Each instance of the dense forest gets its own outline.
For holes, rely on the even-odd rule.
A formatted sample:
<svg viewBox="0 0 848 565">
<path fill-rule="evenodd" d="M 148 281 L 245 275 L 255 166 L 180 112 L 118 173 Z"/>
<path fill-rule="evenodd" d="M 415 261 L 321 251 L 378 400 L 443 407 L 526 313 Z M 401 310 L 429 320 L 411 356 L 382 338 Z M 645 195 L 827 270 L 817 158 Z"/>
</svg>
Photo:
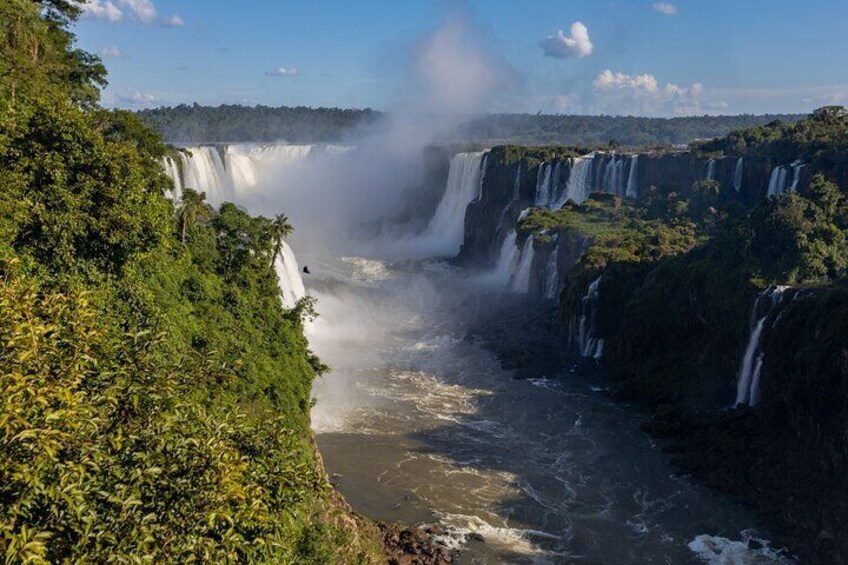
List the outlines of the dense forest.
<svg viewBox="0 0 848 565">
<path fill-rule="evenodd" d="M 492 114 L 473 117 L 457 128 L 454 138 L 440 141 L 476 142 L 491 145 L 505 143 L 532 145 L 548 144 L 598 146 L 629 146 L 634 147 L 684 145 L 696 140 L 723 136 L 735 129 L 761 126 L 777 121 L 792 122 L 801 116 L 756 116 L 752 115 L 685 117 L 671 119 L 631 117 L 508 114 Z M 162 134 L 167 141 L 180 144 L 222 142 L 269 142 L 282 141 L 308 143 L 343 141 L 358 127 L 375 123 L 383 114 L 372 110 L 345 110 L 334 108 L 285 107 L 273 108 L 261 106 L 249 107 L 230 105 L 207 107 L 195 104 L 138 111 L 141 120 Z"/>
<path fill-rule="evenodd" d="M 270 219 L 250 216 L 230 203 L 213 210 L 198 193 L 189 190 L 177 204 L 163 196 L 173 186 L 161 169 L 161 158 L 170 150 L 130 112 L 102 110 L 97 101 L 107 74 L 98 58 L 75 48 L 71 26 L 80 13 L 77 3 L 61 0 L 4 0 L 0 6 L 0 309 L 0 548 L 6 563 L 134 563 L 247 562 L 281 563 L 382 562 L 373 527 L 350 514 L 331 492 L 308 427 L 311 382 L 326 369 L 310 351 L 303 333 L 304 320 L 313 315 L 309 298 L 292 309 L 283 309 L 271 258 L 284 231 Z"/>
</svg>

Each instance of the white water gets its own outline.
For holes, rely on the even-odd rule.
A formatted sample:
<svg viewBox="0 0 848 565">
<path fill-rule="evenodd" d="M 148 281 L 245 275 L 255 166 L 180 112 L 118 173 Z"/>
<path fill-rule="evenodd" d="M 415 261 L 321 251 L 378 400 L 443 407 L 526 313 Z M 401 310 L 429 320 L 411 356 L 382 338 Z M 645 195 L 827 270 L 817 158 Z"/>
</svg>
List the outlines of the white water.
<svg viewBox="0 0 848 565">
<path fill-rule="evenodd" d="M 281 297 L 284 306 L 288 308 L 292 308 L 296 305 L 297 301 L 306 296 L 305 288 L 295 254 L 289 245 L 283 240 L 280 253 L 276 259 L 274 265 L 278 278 Z"/>
<path fill-rule="evenodd" d="M 783 166 L 778 166 L 773 169 L 770 178 L 767 192 L 767 196 L 779 195 L 785 192 L 787 188 L 787 169 Z"/>
<path fill-rule="evenodd" d="M 623 185 L 624 177 L 623 173 L 624 167 L 624 158 L 613 154 L 605 167 L 602 185 L 603 191 L 611 194 L 615 194 L 619 196 L 623 196 L 626 188 L 623 189 Z"/>
<path fill-rule="evenodd" d="M 174 185 L 174 188 L 170 195 L 171 199 L 176 202 L 180 200 L 182 196 L 183 189 L 181 176 L 179 172 L 179 168 L 176 162 L 170 157 L 165 157 L 163 160 L 163 165 L 166 174 L 172 181 Z"/>
<path fill-rule="evenodd" d="M 578 345 L 579 351 L 582 357 L 599 359 L 603 356 L 604 344 L 604 340 L 595 337 L 595 311 L 599 298 L 599 287 L 601 280 L 601 275 L 589 285 L 586 295 L 581 299 L 582 307 L 582 313 L 578 325 Z"/>
<path fill-rule="evenodd" d="M 706 180 L 715 180 L 716 166 L 716 161 L 714 158 L 710 158 L 707 165 Z"/>
<path fill-rule="evenodd" d="M 743 165 L 744 161 L 741 156 L 737 161 L 734 172 L 734 177 L 733 181 L 734 185 L 734 189 L 738 192 L 742 189 L 743 173 Z"/>
<path fill-rule="evenodd" d="M 744 565 L 777 564 L 790 564 L 794 562 L 786 557 L 781 552 L 770 547 L 770 542 L 757 536 L 750 531 L 746 530 L 741 532 L 741 541 L 734 541 L 722 536 L 699 535 L 687 545 L 700 560 L 708 565 Z"/>
<path fill-rule="evenodd" d="M 793 172 L 793 179 L 791 184 L 788 189 L 789 192 L 796 192 L 800 181 L 800 177 L 801 171 L 805 165 L 799 161 L 792 164 Z"/>
<path fill-rule="evenodd" d="M 554 163 L 544 163 L 540 165 L 537 178 L 536 194 L 535 198 L 534 205 L 538 207 L 545 207 L 549 206 L 551 198 L 551 183 L 554 166 Z"/>
<path fill-rule="evenodd" d="M 788 287 L 782 286 L 768 288 L 759 295 L 752 309 L 752 319 L 751 330 L 737 380 L 737 392 L 735 405 L 757 406 L 760 396 L 760 380 L 764 357 L 762 349 L 762 334 L 764 330 L 766 321 L 782 300 L 783 294 Z M 769 300 L 767 308 L 759 318 L 761 304 L 765 300 Z"/>
<path fill-rule="evenodd" d="M 530 286 L 531 270 L 534 257 L 534 249 L 533 242 L 534 238 L 532 235 L 527 237 L 521 252 L 520 259 L 517 269 L 510 283 L 510 289 L 515 292 L 525 294 L 529 292 Z"/>
<path fill-rule="evenodd" d="M 500 251 L 498 260 L 493 273 L 485 278 L 504 288 L 508 286 L 517 268 L 521 255 L 521 251 L 517 245 L 517 232 L 513 229 L 505 238 Z"/>
<path fill-rule="evenodd" d="M 459 153 L 451 160 L 446 189 L 433 217 L 421 236 L 417 238 L 416 244 L 430 256 L 453 256 L 458 253 L 463 242 L 464 232 L 465 212 L 470 202 L 479 197 L 482 184 L 483 164 L 486 152 Z"/>
<path fill-rule="evenodd" d="M 626 191 L 626 197 L 636 198 L 638 195 L 638 163 L 639 155 L 635 154 L 630 157 L 630 167 Z"/>
<path fill-rule="evenodd" d="M 571 171 L 565 191 L 558 201 L 551 207 L 554 209 L 560 209 L 569 199 L 579 204 L 585 201 L 591 191 L 591 175 L 593 167 L 594 158 L 594 154 L 590 154 L 585 156 L 572 159 Z"/>
</svg>

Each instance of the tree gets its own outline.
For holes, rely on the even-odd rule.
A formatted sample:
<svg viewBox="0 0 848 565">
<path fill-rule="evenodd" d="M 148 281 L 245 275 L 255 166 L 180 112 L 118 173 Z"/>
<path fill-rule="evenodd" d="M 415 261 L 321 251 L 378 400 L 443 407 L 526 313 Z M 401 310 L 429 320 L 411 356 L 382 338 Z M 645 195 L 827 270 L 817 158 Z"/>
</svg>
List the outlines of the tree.
<svg viewBox="0 0 848 565">
<path fill-rule="evenodd" d="M 281 214 L 276 216 L 272 224 L 273 233 L 272 234 L 274 246 L 271 261 L 272 268 L 276 257 L 280 255 L 282 248 L 283 241 L 288 239 L 288 237 L 292 234 L 294 229 L 285 214 Z"/>
<path fill-rule="evenodd" d="M 206 196 L 204 192 L 198 192 L 187 187 L 183 192 L 181 202 L 177 212 L 179 221 L 181 228 L 181 240 L 185 244 L 187 230 L 205 217 L 207 212 L 205 201 Z"/>
</svg>

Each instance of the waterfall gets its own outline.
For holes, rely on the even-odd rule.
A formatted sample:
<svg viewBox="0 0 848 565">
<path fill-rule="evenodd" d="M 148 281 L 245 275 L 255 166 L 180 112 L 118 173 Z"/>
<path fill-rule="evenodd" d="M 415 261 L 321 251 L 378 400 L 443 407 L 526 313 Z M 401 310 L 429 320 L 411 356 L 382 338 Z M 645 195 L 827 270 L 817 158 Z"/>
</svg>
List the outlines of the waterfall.
<svg viewBox="0 0 848 565">
<path fill-rule="evenodd" d="M 707 164 L 706 180 L 715 180 L 716 166 L 716 161 L 714 158 L 710 158 Z"/>
<path fill-rule="evenodd" d="M 521 252 L 517 246 L 517 234 L 516 230 L 512 230 L 505 238 L 501 247 L 498 260 L 494 272 L 490 278 L 497 284 L 501 286 L 507 286 L 511 280 L 520 260 Z"/>
<path fill-rule="evenodd" d="M 225 164 L 217 147 L 209 146 L 187 148 L 189 153 L 182 152 L 180 156 L 182 163 L 183 180 L 182 185 L 184 189 L 190 188 L 200 192 L 205 192 L 207 196 L 207 201 L 213 204 L 218 204 L 226 200 L 233 200 L 235 191 L 228 179 Z"/>
<path fill-rule="evenodd" d="M 542 163 L 539 167 L 537 178 L 536 191 L 535 196 L 534 205 L 538 207 L 543 207 L 547 206 L 550 200 L 551 190 L 551 179 L 553 168 L 553 163 Z"/>
<path fill-rule="evenodd" d="M 296 305 L 297 301 L 304 297 L 306 293 L 300 270 L 294 253 L 290 246 L 283 240 L 280 252 L 276 258 L 274 263 L 274 267 L 277 274 L 280 293 L 283 304 L 286 308 L 292 308 Z"/>
<path fill-rule="evenodd" d="M 737 161 L 734 172 L 734 176 L 733 181 L 734 189 L 738 192 L 741 190 L 743 177 L 743 159 L 741 156 Z"/>
<path fill-rule="evenodd" d="M 431 252 L 438 255 L 452 256 L 458 253 L 463 242 L 465 215 L 467 207 L 478 195 L 481 189 L 484 152 L 475 153 L 459 153 L 451 159 L 446 189 L 433 217 L 420 237 L 429 244 Z"/>
<path fill-rule="evenodd" d="M 630 167 L 626 190 L 626 196 L 634 198 L 638 197 L 638 161 L 639 155 L 635 154 L 630 157 Z"/>
<path fill-rule="evenodd" d="M 770 178 L 767 192 L 767 196 L 771 196 L 781 194 L 786 191 L 787 179 L 787 172 L 785 166 L 778 166 L 773 169 Z"/>
<path fill-rule="evenodd" d="M 605 167 L 602 185 L 602 190 L 607 193 L 623 196 L 627 188 L 623 185 L 624 179 L 623 171 L 624 167 L 624 159 L 613 154 Z M 587 192 L 586 197 L 589 197 Z"/>
<path fill-rule="evenodd" d="M 551 252 L 546 265 L 544 294 L 545 298 L 552 299 L 557 298 L 559 281 L 558 264 L 558 245 L 553 248 Z"/>
<path fill-rule="evenodd" d="M 176 161 L 170 157 L 165 157 L 162 162 L 165 173 L 172 181 L 174 185 L 174 189 L 171 193 L 172 200 L 176 202 L 181 200 L 183 189 L 179 167 Z"/>
<path fill-rule="evenodd" d="M 593 169 L 594 153 L 589 155 L 572 159 L 571 171 L 567 185 L 564 193 L 556 203 L 555 202 L 551 209 L 560 209 L 568 200 L 572 200 L 578 204 L 583 202 L 588 196 L 591 191 L 591 174 Z"/>
<path fill-rule="evenodd" d="M 521 181 L 522 167 L 523 163 L 519 162 L 514 183 L 513 192 L 513 202 L 517 202 L 520 198 L 520 191 Z"/>
<path fill-rule="evenodd" d="M 801 171 L 805 165 L 799 161 L 797 161 L 792 164 L 793 172 L 793 177 L 792 182 L 788 189 L 789 192 L 796 192 L 799 184 Z"/>
<path fill-rule="evenodd" d="M 761 339 L 767 320 L 775 308 L 781 303 L 784 293 L 788 287 L 782 286 L 768 288 L 759 295 L 752 310 L 750 334 L 739 372 L 737 382 L 736 406 L 742 405 L 755 406 L 759 400 L 760 378 L 764 357 L 762 349 Z M 761 304 L 765 304 L 766 308 L 763 313 Z"/>
<path fill-rule="evenodd" d="M 534 257 L 534 248 L 533 243 L 534 237 L 530 234 L 527 238 L 521 251 L 520 258 L 517 269 L 510 282 L 510 289 L 516 292 L 525 294 L 529 292 L 532 265 Z"/>
<path fill-rule="evenodd" d="M 601 275 L 589 285 L 586 295 L 581 300 L 582 311 L 578 324 L 578 331 L 577 344 L 581 357 L 590 357 L 595 359 L 599 359 L 603 356 L 604 340 L 595 337 L 595 322 L 599 297 L 599 287 L 601 280 Z"/>
</svg>

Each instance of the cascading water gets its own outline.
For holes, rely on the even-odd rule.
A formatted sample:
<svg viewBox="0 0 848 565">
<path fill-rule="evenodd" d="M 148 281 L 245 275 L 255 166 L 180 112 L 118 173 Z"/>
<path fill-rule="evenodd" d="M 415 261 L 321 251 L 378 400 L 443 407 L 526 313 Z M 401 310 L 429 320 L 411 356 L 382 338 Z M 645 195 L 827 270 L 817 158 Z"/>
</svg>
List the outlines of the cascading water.
<svg viewBox="0 0 848 565">
<path fill-rule="evenodd" d="M 505 238 L 501 247 L 498 261 L 491 279 L 495 282 L 503 286 L 507 286 L 513 275 L 519 262 L 521 253 L 517 245 L 517 232 L 513 229 Z"/>
<path fill-rule="evenodd" d="M 602 183 L 602 188 L 603 192 L 620 196 L 624 195 L 625 190 L 622 189 L 623 179 L 624 160 L 617 155 L 613 154 L 605 167 Z"/>
<path fill-rule="evenodd" d="M 706 180 L 715 180 L 716 170 L 716 161 L 714 158 L 710 158 L 707 164 Z"/>
<path fill-rule="evenodd" d="M 274 265 L 278 278 L 278 282 L 282 301 L 285 307 L 289 308 L 293 308 L 301 298 L 306 297 L 306 292 L 305 288 L 295 254 L 289 245 L 283 240 L 280 252 L 275 261 Z"/>
<path fill-rule="evenodd" d="M 174 189 L 171 193 L 172 200 L 177 201 L 181 199 L 183 190 L 182 181 L 179 166 L 173 158 L 169 157 L 165 157 L 162 163 L 166 174 L 172 181 L 174 185 Z"/>
<path fill-rule="evenodd" d="M 742 189 L 743 173 L 743 159 L 741 156 L 737 161 L 734 172 L 734 176 L 733 181 L 734 189 L 738 192 Z"/>
<path fill-rule="evenodd" d="M 792 164 L 793 172 L 793 177 L 792 182 L 788 189 L 789 192 L 796 192 L 800 181 L 800 177 L 801 171 L 805 165 L 799 161 L 797 161 Z"/>
<path fill-rule="evenodd" d="M 578 323 L 578 327 L 577 344 L 580 355 L 583 357 L 598 359 L 602 358 L 604 347 L 604 340 L 600 339 L 595 336 L 595 323 L 599 298 L 599 288 L 601 280 L 601 275 L 589 285 L 586 295 L 581 300 L 581 305 L 582 311 Z"/>
<path fill-rule="evenodd" d="M 761 341 L 766 322 L 776 307 L 781 303 L 784 293 L 788 287 L 782 286 L 768 288 L 759 295 L 753 307 L 751 321 L 751 331 L 740 369 L 737 382 L 737 393 L 735 405 L 756 406 L 759 400 L 760 378 L 764 357 Z M 766 304 L 766 309 L 762 311 L 762 304 Z"/>
<path fill-rule="evenodd" d="M 531 234 L 527 239 L 521 251 L 519 263 L 510 283 L 510 289 L 518 293 L 528 293 L 530 284 L 531 270 L 534 257 L 534 249 L 533 242 L 534 238 Z"/>
<path fill-rule="evenodd" d="M 638 161 L 639 155 L 635 154 L 630 157 L 630 167 L 626 190 L 626 197 L 636 198 L 638 195 Z"/>
<path fill-rule="evenodd" d="M 781 194 L 786 191 L 787 183 L 787 172 L 785 166 L 778 166 L 773 169 L 770 178 L 767 192 L 767 196 L 771 196 Z"/>
<path fill-rule="evenodd" d="M 484 156 L 484 151 L 475 153 L 459 153 L 451 160 L 446 189 L 433 217 L 419 239 L 419 243 L 426 248 L 429 253 L 439 256 L 452 256 L 458 253 L 463 241 L 465 213 L 468 206 L 480 193 Z"/>
<path fill-rule="evenodd" d="M 551 183 L 553 170 L 556 166 L 552 163 L 544 163 L 540 165 L 537 179 L 536 194 L 534 204 L 538 207 L 546 207 L 549 205 L 551 198 Z"/>
<path fill-rule="evenodd" d="M 579 204 L 585 201 L 591 191 L 591 182 L 594 159 L 594 153 L 585 156 L 576 158 L 572 160 L 570 176 L 564 192 L 560 199 L 551 207 L 554 209 L 560 209 L 569 199 Z"/>
<path fill-rule="evenodd" d="M 235 189 L 229 180 L 224 161 L 218 148 L 210 146 L 188 148 L 188 153 L 182 152 L 180 156 L 182 163 L 182 183 L 183 189 L 189 188 L 197 191 L 206 193 L 207 201 L 215 205 L 227 200 L 233 200 L 235 195 Z"/>
</svg>

